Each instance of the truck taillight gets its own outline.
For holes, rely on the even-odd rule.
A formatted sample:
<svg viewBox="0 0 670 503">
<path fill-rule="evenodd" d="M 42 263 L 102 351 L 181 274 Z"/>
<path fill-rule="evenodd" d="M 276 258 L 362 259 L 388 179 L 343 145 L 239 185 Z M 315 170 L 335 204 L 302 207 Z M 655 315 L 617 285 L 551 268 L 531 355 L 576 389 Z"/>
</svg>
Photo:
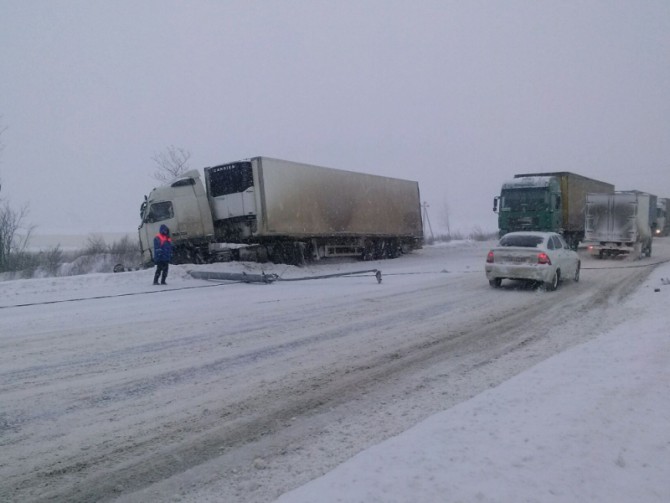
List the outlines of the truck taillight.
<svg viewBox="0 0 670 503">
<path fill-rule="evenodd" d="M 551 261 L 549 257 L 546 253 L 542 252 L 540 253 L 539 253 L 537 258 L 538 262 L 538 264 L 551 265 Z"/>
<path fill-rule="evenodd" d="M 493 251 L 489 251 L 487 255 L 486 263 L 494 263 L 494 255 Z"/>
</svg>

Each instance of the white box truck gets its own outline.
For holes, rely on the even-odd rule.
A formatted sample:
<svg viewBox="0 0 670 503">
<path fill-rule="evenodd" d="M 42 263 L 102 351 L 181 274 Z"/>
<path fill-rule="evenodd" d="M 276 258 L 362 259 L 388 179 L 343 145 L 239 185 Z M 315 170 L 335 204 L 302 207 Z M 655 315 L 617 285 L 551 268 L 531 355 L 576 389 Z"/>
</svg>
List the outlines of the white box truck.
<svg viewBox="0 0 670 503">
<path fill-rule="evenodd" d="M 636 257 L 644 256 L 651 257 L 652 249 L 653 229 L 656 219 L 656 196 L 638 191 L 624 191 L 612 193 L 589 193 L 586 197 L 585 243 L 591 254 L 602 258 L 621 255 L 632 254 Z"/>
</svg>

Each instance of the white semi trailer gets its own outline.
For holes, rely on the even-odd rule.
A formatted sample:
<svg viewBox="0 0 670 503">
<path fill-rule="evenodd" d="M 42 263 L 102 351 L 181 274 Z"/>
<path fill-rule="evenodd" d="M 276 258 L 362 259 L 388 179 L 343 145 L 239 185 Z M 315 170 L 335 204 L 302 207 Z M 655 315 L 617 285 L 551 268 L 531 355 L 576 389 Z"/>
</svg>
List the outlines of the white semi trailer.
<svg viewBox="0 0 670 503">
<path fill-rule="evenodd" d="M 649 257 L 652 252 L 653 229 L 656 225 L 656 196 L 638 191 L 624 191 L 612 193 L 588 193 L 586 199 L 585 242 L 591 254 L 601 258 L 629 254 L 639 257 L 643 255 Z"/>
<path fill-rule="evenodd" d="M 197 263 L 236 259 L 300 264 L 305 261 L 338 256 L 356 256 L 366 259 L 391 258 L 421 246 L 423 233 L 418 182 L 323 167 L 264 157 L 255 158 L 204 168 L 204 186 L 198 170 L 192 170 L 167 185 L 153 189 L 142 204 L 139 234 L 144 264 L 151 264 L 153 260 L 153 239 L 161 224 L 166 224 L 171 230 L 176 263 L 191 262 Z"/>
</svg>

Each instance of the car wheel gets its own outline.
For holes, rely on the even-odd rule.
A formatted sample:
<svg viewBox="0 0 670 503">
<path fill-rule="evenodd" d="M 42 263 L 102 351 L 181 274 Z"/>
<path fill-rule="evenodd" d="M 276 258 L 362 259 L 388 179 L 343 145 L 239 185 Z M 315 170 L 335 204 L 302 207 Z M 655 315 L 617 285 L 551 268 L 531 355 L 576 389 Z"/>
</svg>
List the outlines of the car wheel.
<svg viewBox="0 0 670 503">
<path fill-rule="evenodd" d="M 580 274 L 581 262 L 579 261 L 578 260 L 576 270 L 573 278 L 575 282 L 579 282 L 580 276 Z"/>
<path fill-rule="evenodd" d="M 500 278 L 495 278 L 488 281 L 491 287 L 495 288 L 499 288 L 501 287 L 502 279 Z"/>
<path fill-rule="evenodd" d="M 550 281 L 546 282 L 545 282 L 544 286 L 546 291 L 553 291 L 557 289 L 560 277 L 560 272 L 558 269 L 554 274 Z"/>
</svg>

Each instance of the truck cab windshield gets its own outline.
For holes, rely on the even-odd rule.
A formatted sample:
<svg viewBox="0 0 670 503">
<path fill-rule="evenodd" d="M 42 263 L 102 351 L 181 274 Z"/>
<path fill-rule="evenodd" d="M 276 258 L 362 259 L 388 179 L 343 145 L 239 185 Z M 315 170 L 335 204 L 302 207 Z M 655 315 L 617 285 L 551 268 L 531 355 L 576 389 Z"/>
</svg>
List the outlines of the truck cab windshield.
<svg viewBox="0 0 670 503">
<path fill-rule="evenodd" d="M 501 208 L 504 211 L 518 212 L 523 211 L 541 211 L 547 209 L 547 192 L 543 190 L 533 189 L 517 189 L 503 192 Z"/>
<path fill-rule="evenodd" d="M 173 206 L 171 201 L 165 201 L 151 204 L 147 213 L 145 221 L 150 223 L 157 222 L 173 218 L 174 214 L 173 210 Z"/>
</svg>

